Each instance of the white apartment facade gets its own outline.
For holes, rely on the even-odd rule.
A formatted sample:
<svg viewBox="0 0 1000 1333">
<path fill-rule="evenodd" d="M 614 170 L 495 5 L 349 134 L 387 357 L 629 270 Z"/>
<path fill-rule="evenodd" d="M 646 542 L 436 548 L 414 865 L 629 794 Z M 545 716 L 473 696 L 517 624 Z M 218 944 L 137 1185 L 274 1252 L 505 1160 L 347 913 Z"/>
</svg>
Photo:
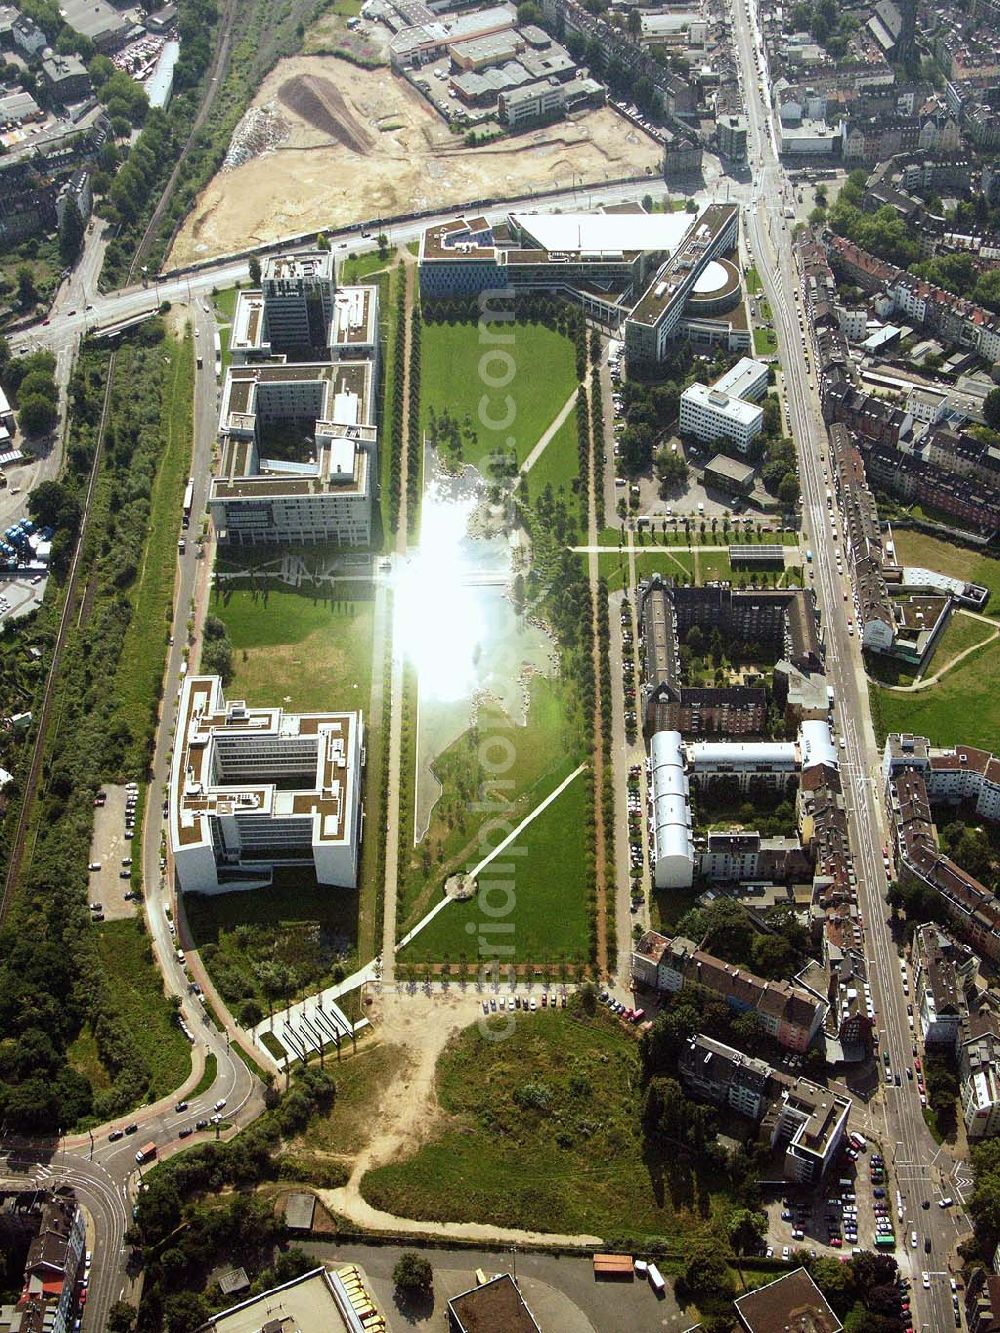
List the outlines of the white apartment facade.
<svg viewBox="0 0 1000 1333">
<path fill-rule="evenodd" d="M 1000 1038 L 991 1026 L 982 1033 L 963 1042 L 959 1051 L 959 1086 L 963 1117 L 967 1134 L 970 1140 L 996 1136 L 1000 1131 Z"/>
<path fill-rule="evenodd" d="M 682 435 L 687 434 L 704 443 L 728 440 L 740 453 L 747 453 L 753 440 L 763 428 L 763 408 L 717 389 L 696 382 L 683 391 L 680 402 L 679 428 Z"/>
<path fill-rule="evenodd" d="M 169 790 L 170 847 L 180 891 L 212 894 L 271 885 L 275 866 L 313 866 L 318 883 L 350 888 L 356 883 L 362 819 L 361 786 L 364 761 L 363 722 L 361 713 L 291 714 L 280 708 L 249 708 L 240 700 L 225 701 L 219 676 L 188 676 L 183 684 Z"/>
</svg>

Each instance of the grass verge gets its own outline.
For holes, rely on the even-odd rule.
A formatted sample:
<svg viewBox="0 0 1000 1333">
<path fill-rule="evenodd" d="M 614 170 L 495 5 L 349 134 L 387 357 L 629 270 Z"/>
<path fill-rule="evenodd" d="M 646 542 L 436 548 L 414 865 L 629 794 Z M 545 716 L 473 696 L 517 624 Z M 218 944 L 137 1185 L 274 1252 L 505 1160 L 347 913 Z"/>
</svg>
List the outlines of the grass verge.
<svg viewBox="0 0 1000 1333">
<path fill-rule="evenodd" d="M 183 1083 L 190 1073 L 191 1063 L 190 1046 L 177 1025 L 175 1007 L 164 993 L 162 979 L 152 960 L 150 941 L 133 920 L 104 923 L 96 928 L 98 947 L 106 988 L 121 1021 L 151 1072 L 147 1100 L 152 1101 L 168 1095 Z"/>
<path fill-rule="evenodd" d="M 179 342 L 165 338 L 162 348 L 170 363 L 165 367 L 160 413 L 161 456 L 151 492 L 148 534 L 137 575 L 129 593 L 131 615 L 114 684 L 133 740 L 142 744 L 148 757 L 161 690 L 168 631 L 172 616 L 180 509 L 191 464 L 194 370 L 193 341 L 189 335 Z"/>
<path fill-rule="evenodd" d="M 192 1100 L 204 1093 L 213 1085 L 217 1077 L 217 1057 L 212 1053 L 208 1053 L 205 1058 L 205 1067 L 197 1085 L 191 1091 L 188 1095 L 188 1099 Z"/>
</svg>

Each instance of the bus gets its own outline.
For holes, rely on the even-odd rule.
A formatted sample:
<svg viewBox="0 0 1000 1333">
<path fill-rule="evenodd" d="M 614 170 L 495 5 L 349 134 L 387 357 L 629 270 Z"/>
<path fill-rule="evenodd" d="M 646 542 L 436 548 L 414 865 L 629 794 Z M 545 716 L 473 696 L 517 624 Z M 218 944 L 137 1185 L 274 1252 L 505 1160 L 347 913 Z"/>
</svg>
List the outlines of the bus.
<svg viewBox="0 0 1000 1333">
<path fill-rule="evenodd" d="M 193 478 L 189 478 L 185 489 L 183 505 L 182 522 L 185 529 L 189 528 L 193 504 Z"/>
<path fill-rule="evenodd" d="M 876 1248 L 887 1249 L 894 1249 L 896 1245 L 896 1239 L 894 1233 L 882 1233 L 876 1234 L 874 1242 Z"/>
</svg>

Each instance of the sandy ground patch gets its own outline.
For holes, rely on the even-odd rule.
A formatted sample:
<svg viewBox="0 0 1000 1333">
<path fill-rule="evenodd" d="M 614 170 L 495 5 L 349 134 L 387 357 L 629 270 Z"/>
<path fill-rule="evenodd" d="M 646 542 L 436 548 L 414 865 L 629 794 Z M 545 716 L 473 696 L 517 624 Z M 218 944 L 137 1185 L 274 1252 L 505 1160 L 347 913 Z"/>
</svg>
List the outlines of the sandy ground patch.
<svg viewBox="0 0 1000 1333">
<path fill-rule="evenodd" d="M 354 1160 L 348 1184 L 338 1189 L 315 1191 L 326 1208 L 373 1230 L 392 1230 L 484 1241 L 540 1243 L 553 1239 L 538 1233 L 474 1223 L 435 1223 L 397 1217 L 372 1207 L 361 1196 L 360 1183 L 366 1171 L 392 1160 L 408 1157 L 430 1138 L 445 1114 L 438 1101 L 436 1085 L 436 1064 L 450 1036 L 479 1019 L 481 998 L 473 987 L 452 986 L 447 994 L 428 994 L 421 990 L 383 993 L 368 1010 L 382 1040 L 403 1048 L 409 1058 L 399 1078 L 392 1083 L 373 1110 L 370 1140 Z M 580 1235 L 561 1238 L 568 1243 L 581 1246 L 599 1244 L 599 1237 Z"/>
<path fill-rule="evenodd" d="M 661 154 L 655 144 L 608 107 L 590 111 L 564 122 L 475 149 L 465 148 L 408 83 L 384 70 L 366 71 L 333 56 L 310 56 L 281 61 L 260 87 L 252 111 L 267 106 L 283 120 L 287 135 L 278 147 L 217 175 L 201 195 L 179 233 L 168 262 L 177 266 L 313 230 L 334 229 L 360 221 L 443 205 L 571 185 L 572 181 L 597 184 L 622 176 L 658 172 Z"/>
</svg>

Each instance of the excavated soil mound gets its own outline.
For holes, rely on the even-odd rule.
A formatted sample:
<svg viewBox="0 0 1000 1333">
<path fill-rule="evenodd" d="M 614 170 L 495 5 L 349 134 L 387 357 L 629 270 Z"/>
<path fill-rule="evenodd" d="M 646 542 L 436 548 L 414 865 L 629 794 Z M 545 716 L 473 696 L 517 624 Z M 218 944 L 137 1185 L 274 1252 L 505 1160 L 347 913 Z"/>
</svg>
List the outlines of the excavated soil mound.
<svg viewBox="0 0 1000 1333">
<path fill-rule="evenodd" d="M 306 75 L 287 80 L 278 88 L 278 98 L 285 107 L 294 112 L 314 128 L 359 155 L 368 155 L 373 147 L 373 137 L 358 120 L 333 82 L 320 76 Z"/>
</svg>

